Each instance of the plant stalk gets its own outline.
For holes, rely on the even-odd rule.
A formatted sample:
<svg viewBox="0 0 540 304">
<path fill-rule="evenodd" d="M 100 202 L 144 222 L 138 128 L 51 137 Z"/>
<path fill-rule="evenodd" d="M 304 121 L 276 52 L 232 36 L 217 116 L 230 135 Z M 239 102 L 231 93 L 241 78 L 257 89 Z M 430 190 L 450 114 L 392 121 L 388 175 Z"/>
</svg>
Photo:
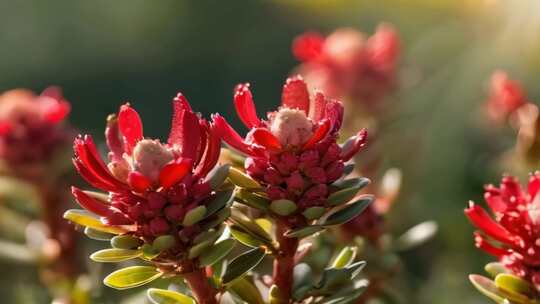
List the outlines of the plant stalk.
<svg viewBox="0 0 540 304">
<path fill-rule="evenodd" d="M 211 286 L 206 276 L 204 268 L 200 268 L 188 273 L 184 274 L 184 278 L 186 281 L 196 299 L 198 304 L 218 304 L 216 297 L 219 292 Z"/>
<path fill-rule="evenodd" d="M 279 251 L 274 261 L 273 270 L 273 283 L 279 288 L 280 297 L 288 303 L 291 301 L 292 297 L 293 275 L 293 271 L 295 264 L 295 255 L 300 241 L 296 238 L 289 238 L 283 235 L 289 228 L 286 222 L 278 221 L 276 233 L 276 237 L 279 244 Z"/>
</svg>

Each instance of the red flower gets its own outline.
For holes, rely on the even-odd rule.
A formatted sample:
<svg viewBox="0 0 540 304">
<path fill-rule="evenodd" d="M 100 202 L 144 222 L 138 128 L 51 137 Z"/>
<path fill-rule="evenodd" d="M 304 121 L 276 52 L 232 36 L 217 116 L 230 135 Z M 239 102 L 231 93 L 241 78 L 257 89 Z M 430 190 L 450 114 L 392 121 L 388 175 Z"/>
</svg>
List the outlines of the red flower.
<svg viewBox="0 0 540 304">
<path fill-rule="evenodd" d="M 343 107 L 340 102 L 326 98 L 322 93 L 318 92 L 311 99 L 305 83 L 300 77 L 292 77 L 287 80 L 282 92 L 282 105 L 277 111 L 269 112 L 267 121 L 258 118 L 248 83 L 237 86 L 234 98 L 236 109 L 241 120 L 250 130 L 244 140 L 221 116 L 215 116 L 215 123 L 223 132 L 223 139 L 232 147 L 249 156 L 245 163 L 247 174 L 265 186 L 266 193 L 271 200 L 286 198 L 297 203 L 300 211 L 308 207 L 325 205 L 329 191 L 328 186 L 344 175 L 344 163 L 351 159 L 365 143 L 367 134 L 364 129 L 351 139 L 347 145 L 342 147 L 335 142 L 342 123 Z"/>
<path fill-rule="evenodd" d="M 503 71 L 497 71 L 492 74 L 490 82 L 490 95 L 486 103 L 488 116 L 495 121 L 500 122 L 506 119 L 520 107 L 526 103 L 527 103 L 525 93 L 519 82 L 509 79 L 508 74 Z"/>
<path fill-rule="evenodd" d="M 62 97 L 60 89 L 55 87 L 50 87 L 38 96 L 30 91 L 20 89 L 8 91 L 0 95 L 0 158 L 4 159 L 11 167 L 24 165 L 29 166 L 47 163 L 59 147 L 68 143 L 72 132 L 62 124 L 70 110 L 70 104 Z"/>
<path fill-rule="evenodd" d="M 366 39 L 364 34 L 353 29 L 347 28 L 339 29 L 326 37 L 314 32 L 308 32 L 296 38 L 293 43 L 292 49 L 294 56 L 304 64 L 299 67 L 299 71 L 310 85 L 321 90 L 333 98 L 350 98 L 361 101 L 375 101 L 381 98 L 390 89 L 394 82 L 396 65 L 399 53 L 399 39 L 393 27 L 387 24 L 382 24 L 377 29 L 374 35 Z"/>
<path fill-rule="evenodd" d="M 503 178 L 500 187 L 489 185 L 485 187 L 484 198 L 494 215 L 494 219 L 481 207 L 471 202 L 469 208 L 465 209 L 465 214 L 479 231 L 475 232 L 475 239 L 477 247 L 496 257 L 517 275 L 533 282 L 536 286 L 540 286 L 540 197 L 538 193 L 540 189 L 540 172 L 536 172 L 530 178 L 527 189 L 522 189 L 517 179 L 509 176 Z"/>
<path fill-rule="evenodd" d="M 78 172 L 93 186 L 109 193 L 109 202 L 105 202 L 100 199 L 74 187 L 73 193 L 80 205 L 86 209 L 102 217 L 102 221 L 110 225 L 121 225 L 129 229 L 136 235 L 149 240 L 161 235 L 170 234 L 180 237 L 197 233 L 197 225 L 183 228 L 180 224 L 189 210 L 205 204 L 205 200 L 214 195 L 206 176 L 217 163 L 220 151 L 220 136 L 215 124 L 209 123 L 193 112 L 185 98 L 180 93 L 173 101 L 174 110 L 170 135 L 166 143 L 144 137 L 142 123 L 138 113 L 127 104 L 121 106 L 118 116 L 109 117 L 106 130 L 107 144 L 110 150 L 107 165 L 100 157 L 90 135 L 80 136 L 75 139 L 74 146 L 75 156 L 73 160 Z"/>
</svg>

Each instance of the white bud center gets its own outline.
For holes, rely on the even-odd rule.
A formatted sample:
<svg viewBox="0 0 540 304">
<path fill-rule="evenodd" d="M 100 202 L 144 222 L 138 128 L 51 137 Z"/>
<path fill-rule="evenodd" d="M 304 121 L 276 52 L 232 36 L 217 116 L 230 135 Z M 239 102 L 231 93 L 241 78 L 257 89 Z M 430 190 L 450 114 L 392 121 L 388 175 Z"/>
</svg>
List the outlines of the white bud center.
<svg viewBox="0 0 540 304">
<path fill-rule="evenodd" d="M 173 153 L 157 140 L 144 139 L 137 143 L 133 151 L 132 158 L 133 156 L 133 165 L 134 169 L 142 174 L 153 182 L 157 181 L 162 167 L 169 162 L 174 159 Z"/>
<path fill-rule="evenodd" d="M 273 135 L 277 137 L 283 146 L 298 146 L 303 144 L 310 138 L 313 133 L 313 124 L 307 117 L 304 111 L 298 110 L 297 109 L 281 108 L 277 113 L 276 111 L 271 119 L 270 130 Z"/>
</svg>

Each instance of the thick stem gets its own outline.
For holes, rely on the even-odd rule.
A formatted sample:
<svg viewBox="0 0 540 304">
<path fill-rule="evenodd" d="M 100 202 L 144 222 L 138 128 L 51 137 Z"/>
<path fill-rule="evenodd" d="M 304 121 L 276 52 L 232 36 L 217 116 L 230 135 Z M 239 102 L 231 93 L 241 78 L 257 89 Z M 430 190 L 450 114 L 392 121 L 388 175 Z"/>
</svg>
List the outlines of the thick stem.
<svg viewBox="0 0 540 304">
<path fill-rule="evenodd" d="M 184 274 L 184 277 L 187 283 L 196 299 L 198 304 L 218 304 L 216 297 L 219 292 L 211 286 L 206 276 L 205 272 L 203 268 L 199 268 L 189 273 Z"/>
<path fill-rule="evenodd" d="M 279 289 L 280 297 L 288 303 L 292 297 L 293 275 L 293 271 L 295 264 L 295 255 L 298 248 L 299 240 L 296 238 L 289 238 L 284 236 L 285 233 L 289 228 L 286 223 L 278 221 L 276 233 L 276 237 L 279 244 L 279 251 L 274 261 L 273 270 L 273 282 Z"/>
</svg>

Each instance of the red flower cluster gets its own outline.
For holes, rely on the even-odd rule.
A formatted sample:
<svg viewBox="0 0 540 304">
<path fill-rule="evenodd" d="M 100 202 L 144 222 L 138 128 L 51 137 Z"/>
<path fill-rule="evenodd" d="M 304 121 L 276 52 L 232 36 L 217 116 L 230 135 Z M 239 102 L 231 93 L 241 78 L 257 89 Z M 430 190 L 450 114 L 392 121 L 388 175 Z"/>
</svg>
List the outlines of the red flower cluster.
<svg viewBox="0 0 540 304">
<path fill-rule="evenodd" d="M 282 105 L 277 111 L 269 112 L 267 120 L 260 120 L 257 115 L 248 83 L 237 86 L 234 98 L 236 109 L 241 120 L 250 130 L 245 139 L 232 129 L 222 117 L 216 115 L 215 122 L 223 132 L 223 139 L 232 147 L 249 156 L 245 164 L 247 173 L 263 185 L 270 200 L 287 199 L 297 203 L 298 213 L 307 208 L 317 206 L 325 206 L 330 190 L 329 185 L 344 175 L 344 163 L 351 159 L 365 143 L 367 134 L 365 130 L 360 131 L 347 145 L 342 147 L 335 142 L 342 123 L 343 107 L 340 102 L 326 98 L 322 93 L 318 92 L 310 99 L 306 84 L 300 77 L 292 77 L 287 80 L 282 92 Z"/>
<path fill-rule="evenodd" d="M 523 105 L 527 103 L 525 93 L 519 82 L 509 79 L 508 74 L 503 71 L 497 71 L 492 74 L 490 82 L 490 95 L 486 103 L 487 111 L 490 118 L 497 122 L 502 122 Z"/>
<path fill-rule="evenodd" d="M 529 280 L 537 286 L 540 286 L 540 197 L 539 193 L 540 187 L 540 172 L 536 172 L 530 178 L 527 189 L 522 189 L 517 179 L 509 176 L 504 177 L 499 188 L 492 185 L 486 186 L 484 197 L 488 205 L 494 214 L 495 220 L 481 207 L 471 202 L 465 213 L 470 220 L 480 231 L 475 232 L 475 239 L 477 247 L 496 257 L 507 267 L 512 270 L 514 274 Z"/>
<path fill-rule="evenodd" d="M 387 24 L 382 24 L 377 29 L 374 35 L 366 39 L 364 34 L 353 29 L 347 28 L 340 29 L 326 37 L 314 32 L 305 33 L 294 40 L 292 48 L 294 56 L 303 63 L 298 70 L 310 85 L 321 90 L 333 98 L 350 98 L 354 101 L 372 102 L 380 99 L 394 84 L 399 47 L 399 39 L 393 27 Z"/>
<path fill-rule="evenodd" d="M 0 95 L 0 158 L 6 161 L 9 166 L 30 166 L 37 164 L 46 163 L 59 147 L 68 143 L 71 132 L 62 124 L 70 110 L 70 104 L 63 98 L 59 88 L 51 87 L 38 96 L 30 91 L 20 89 L 8 91 Z"/>
<path fill-rule="evenodd" d="M 180 239 L 187 239 L 200 232 L 198 225 L 180 225 L 186 213 L 200 205 L 213 195 L 213 190 L 205 178 L 218 161 L 221 140 L 216 125 L 208 122 L 193 112 L 185 98 L 179 94 L 173 101 L 174 111 L 171 130 L 167 143 L 162 143 L 158 140 L 144 138 L 141 119 L 135 110 L 127 104 L 122 106 L 117 117 L 113 116 L 109 117 L 106 132 L 107 144 L 109 148 L 109 161 L 106 165 L 100 157 L 90 136 L 78 137 L 74 143 L 75 156 L 74 163 L 79 173 L 93 186 L 109 193 L 110 202 L 106 202 L 86 192 L 73 187 L 73 194 L 84 208 L 102 217 L 106 224 L 127 226 L 135 235 L 150 241 L 161 235 L 171 234 Z"/>
</svg>

